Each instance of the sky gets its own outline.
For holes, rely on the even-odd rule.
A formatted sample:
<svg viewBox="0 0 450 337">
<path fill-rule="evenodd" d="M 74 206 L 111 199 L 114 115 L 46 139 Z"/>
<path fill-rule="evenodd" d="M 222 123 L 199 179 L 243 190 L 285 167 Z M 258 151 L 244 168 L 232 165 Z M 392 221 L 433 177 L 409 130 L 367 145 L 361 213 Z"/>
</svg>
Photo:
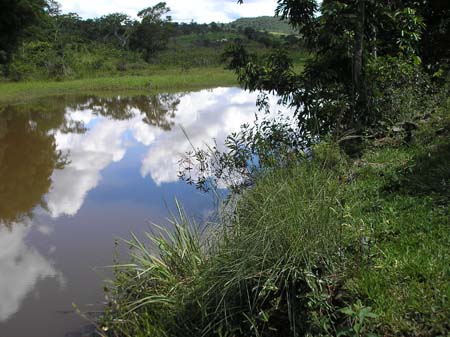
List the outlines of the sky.
<svg viewBox="0 0 450 337">
<path fill-rule="evenodd" d="M 165 0 L 168 6 L 172 10 L 170 14 L 174 21 L 185 22 L 189 22 L 192 20 L 199 23 L 219 22 L 224 23 L 229 22 L 241 17 L 251 17 L 268 15 L 273 17 L 276 4 L 276 0 L 245 0 L 243 4 L 239 5 L 236 0 Z M 135 18 L 137 12 L 144 8 L 151 7 L 162 0 L 58 0 L 61 2 L 63 13 L 74 12 L 85 18 L 93 18 L 112 13 L 125 13 Z"/>
</svg>

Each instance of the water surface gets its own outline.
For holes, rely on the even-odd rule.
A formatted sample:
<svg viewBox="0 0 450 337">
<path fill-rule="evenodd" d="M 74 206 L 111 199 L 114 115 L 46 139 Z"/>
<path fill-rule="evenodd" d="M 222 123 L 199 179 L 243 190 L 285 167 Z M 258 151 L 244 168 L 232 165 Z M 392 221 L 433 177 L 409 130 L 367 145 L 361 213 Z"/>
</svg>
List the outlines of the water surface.
<svg viewBox="0 0 450 337">
<path fill-rule="evenodd" d="M 131 97 L 61 97 L 42 100 L 24 105 L 17 105 L 0 108 L 0 337 L 47 337 L 84 336 L 89 334 L 88 322 L 74 313 L 72 303 L 93 314 L 102 309 L 102 275 L 106 271 L 96 268 L 113 263 L 115 238 L 128 238 L 131 231 L 141 235 L 151 222 L 164 224 L 176 197 L 182 203 L 190 215 L 201 221 L 209 217 L 215 209 L 211 197 L 178 180 L 179 161 L 182 155 L 191 149 L 190 143 L 199 146 L 211 145 L 214 140 L 220 145 L 231 132 L 238 130 L 241 124 L 254 122 L 257 94 L 249 93 L 237 88 L 219 88 L 200 92 Z M 270 97 L 273 113 L 278 110 L 275 97 Z M 189 142 L 183 130 L 189 135 Z"/>
</svg>

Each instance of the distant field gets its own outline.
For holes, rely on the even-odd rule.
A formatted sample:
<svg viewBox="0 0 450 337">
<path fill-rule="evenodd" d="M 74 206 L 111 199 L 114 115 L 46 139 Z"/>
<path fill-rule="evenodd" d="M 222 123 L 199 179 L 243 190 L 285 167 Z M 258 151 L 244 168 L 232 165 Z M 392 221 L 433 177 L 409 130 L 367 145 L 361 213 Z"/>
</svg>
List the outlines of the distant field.
<svg viewBox="0 0 450 337">
<path fill-rule="evenodd" d="M 0 82 L 0 104 L 11 104 L 24 102 L 41 97 L 62 95 L 94 93 L 98 94 L 116 92 L 134 92 L 144 93 L 165 91 L 166 92 L 194 90 L 204 88 L 210 88 L 220 86 L 231 86 L 238 85 L 236 74 L 217 65 L 193 67 L 186 67 L 161 64 L 150 66 L 140 71 L 129 72 L 122 74 L 101 74 L 79 79 L 51 80 L 40 79 L 16 82 L 8 81 Z M 294 53 L 294 70 L 297 74 L 302 71 L 304 62 L 308 56 Z"/>
<path fill-rule="evenodd" d="M 237 85 L 236 75 L 230 71 L 217 67 L 209 68 L 194 68 L 184 71 L 177 68 L 175 69 L 161 70 L 153 74 L 142 76 L 130 76 L 132 75 L 108 77 L 90 78 L 62 81 L 37 81 L 15 82 L 6 82 L 0 83 L 0 104 L 6 104 L 19 103 L 40 97 L 60 95 L 89 93 L 134 91 L 144 92 L 167 91 L 181 91 L 220 86 L 228 86 Z"/>
</svg>

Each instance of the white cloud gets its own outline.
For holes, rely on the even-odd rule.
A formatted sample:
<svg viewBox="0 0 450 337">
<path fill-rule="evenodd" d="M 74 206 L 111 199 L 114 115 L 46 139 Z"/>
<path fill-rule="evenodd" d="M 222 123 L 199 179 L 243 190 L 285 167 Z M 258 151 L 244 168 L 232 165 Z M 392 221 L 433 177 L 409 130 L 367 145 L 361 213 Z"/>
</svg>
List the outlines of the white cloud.
<svg viewBox="0 0 450 337">
<path fill-rule="evenodd" d="M 237 4 L 237 0 L 166 0 L 167 5 L 171 8 L 172 12 L 170 14 L 175 21 L 179 21 L 188 22 L 192 20 L 200 23 L 219 22 L 229 22 L 240 17 L 250 17 L 266 15 L 273 16 L 276 5 L 276 0 L 247 0 L 241 5 Z M 123 12 L 135 18 L 138 11 L 144 8 L 157 4 L 160 0 L 98 0 L 94 1 L 86 0 L 60 0 L 64 12 L 75 12 L 84 18 L 92 18 L 115 12 Z"/>
<path fill-rule="evenodd" d="M 50 278 L 56 278 L 61 286 L 65 284 L 62 275 L 56 271 L 52 263 L 45 258 L 35 249 L 27 246 L 26 242 L 26 238 L 32 226 L 24 224 L 13 224 L 11 231 L 0 222 L 0 299 L 0 322 L 6 321 L 20 309 L 21 304 L 29 293 L 33 290 L 39 280 Z"/>
</svg>

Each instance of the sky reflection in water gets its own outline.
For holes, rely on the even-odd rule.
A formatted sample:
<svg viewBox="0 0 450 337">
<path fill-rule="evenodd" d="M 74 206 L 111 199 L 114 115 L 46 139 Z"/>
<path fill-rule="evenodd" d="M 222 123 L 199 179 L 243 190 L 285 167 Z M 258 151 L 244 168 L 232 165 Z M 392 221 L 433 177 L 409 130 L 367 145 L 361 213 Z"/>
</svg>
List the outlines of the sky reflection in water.
<svg viewBox="0 0 450 337">
<path fill-rule="evenodd" d="M 127 237 L 130 230 L 141 232 L 147 229 L 147 222 L 163 222 L 168 215 L 167 206 L 177 196 L 191 215 L 202 218 L 211 213 L 211 198 L 178 181 L 178 162 L 182 154 L 191 149 L 190 142 L 197 146 L 212 145 L 214 140 L 221 145 L 227 135 L 236 130 L 244 123 L 252 123 L 255 117 L 257 93 L 249 93 L 237 88 L 218 88 L 183 94 L 130 97 L 99 98 L 93 97 L 57 98 L 24 106 L 9 107 L 0 112 L 0 299 L 0 336 L 61 336 L 83 324 L 76 315 L 61 317 L 60 311 L 70 311 L 72 301 L 78 304 L 99 302 L 102 298 L 100 278 L 91 268 L 112 263 L 114 237 Z M 277 100 L 273 95 L 270 99 L 273 114 L 285 108 L 277 107 Z"/>
</svg>

